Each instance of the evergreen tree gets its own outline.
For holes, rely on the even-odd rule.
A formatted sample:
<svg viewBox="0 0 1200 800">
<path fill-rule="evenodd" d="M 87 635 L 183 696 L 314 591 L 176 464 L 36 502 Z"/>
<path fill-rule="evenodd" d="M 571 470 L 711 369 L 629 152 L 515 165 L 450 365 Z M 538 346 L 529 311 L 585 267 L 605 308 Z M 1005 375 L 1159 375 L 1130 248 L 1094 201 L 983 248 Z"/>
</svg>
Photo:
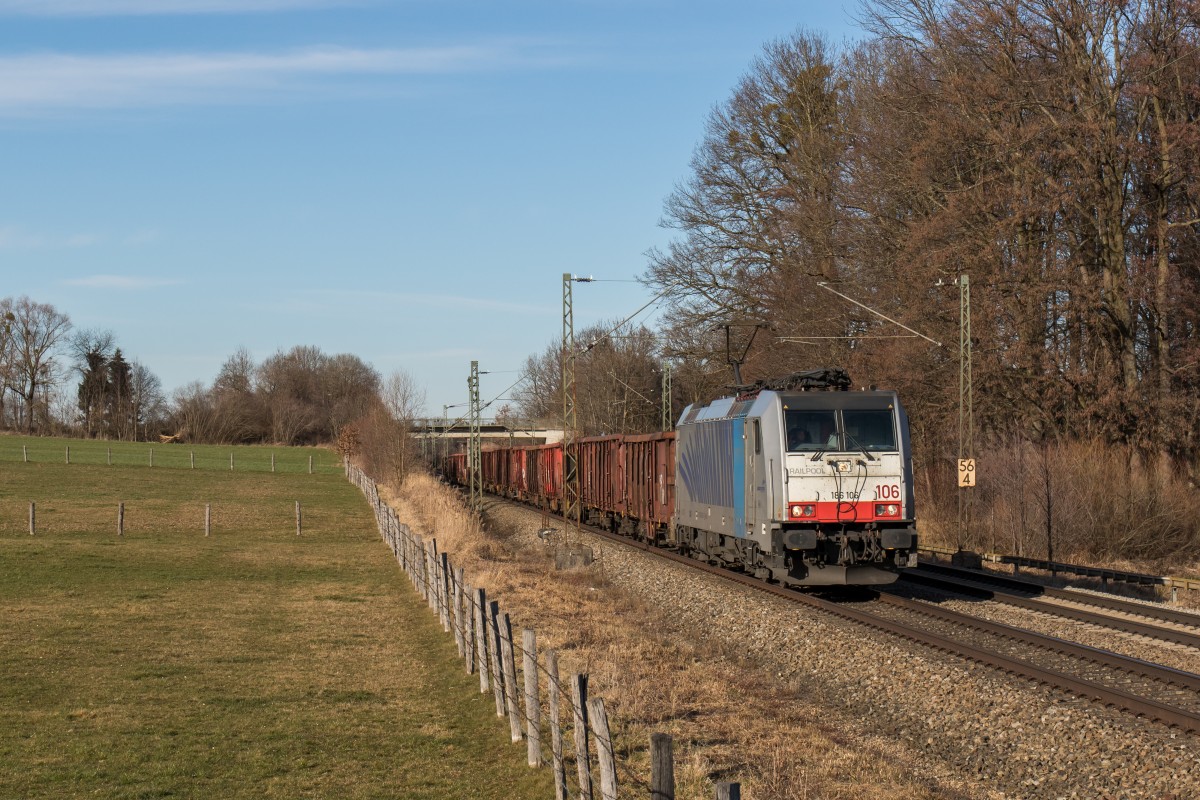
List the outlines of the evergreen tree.
<svg viewBox="0 0 1200 800">
<path fill-rule="evenodd" d="M 83 356 L 82 377 L 78 390 L 78 405 L 81 412 L 85 435 L 90 438 L 98 434 L 102 431 L 109 390 L 108 358 L 103 351 L 97 349 L 86 352 Z"/>
<path fill-rule="evenodd" d="M 124 358 L 119 347 L 114 353 L 108 364 L 108 374 L 109 388 L 107 408 L 107 415 L 110 435 L 115 438 L 121 440 L 134 438 L 135 426 L 133 411 L 133 391 L 131 366 Z"/>
</svg>

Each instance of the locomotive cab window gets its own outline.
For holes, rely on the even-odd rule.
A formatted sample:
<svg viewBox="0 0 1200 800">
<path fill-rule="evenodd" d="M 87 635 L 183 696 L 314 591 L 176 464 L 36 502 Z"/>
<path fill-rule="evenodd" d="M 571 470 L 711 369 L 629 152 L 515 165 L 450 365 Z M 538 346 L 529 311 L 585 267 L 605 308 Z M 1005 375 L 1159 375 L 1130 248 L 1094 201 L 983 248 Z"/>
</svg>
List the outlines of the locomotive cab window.
<svg viewBox="0 0 1200 800">
<path fill-rule="evenodd" d="M 831 449 L 840 449 L 836 415 L 835 410 L 796 410 L 788 409 L 786 415 L 787 449 L 791 452 L 812 452 Z"/>
<path fill-rule="evenodd" d="M 897 441 L 893 411 L 889 409 L 846 409 L 838 411 L 832 409 L 814 410 L 786 409 L 787 448 L 789 452 L 862 451 L 897 451 Z"/>
<path fill-rule="evenodd" d="M 870 451 L 895 451 L 897 448 L 893 413 L 889 410 L 847 410 L 842 411 L 843 426 L 848 449 L 862 449 Z"/>
</svg>

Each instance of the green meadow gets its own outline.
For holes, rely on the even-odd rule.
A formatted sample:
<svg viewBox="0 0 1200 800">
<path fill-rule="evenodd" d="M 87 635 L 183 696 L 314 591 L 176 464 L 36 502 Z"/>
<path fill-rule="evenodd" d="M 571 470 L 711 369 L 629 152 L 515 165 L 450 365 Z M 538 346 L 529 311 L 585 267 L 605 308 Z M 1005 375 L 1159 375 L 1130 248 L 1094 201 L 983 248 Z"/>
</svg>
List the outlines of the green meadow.
<svg viewBox="0 0 1200 800">
<path fill-rule="evenodd" d="M 149 467 L 148 446 L 5 437 L 0 444 L 0 797 L 227 798 L 539 798 L 553 795 L 549 770 L 531 771 L 475 679 L 464 674 L 453 644 L 395 564 L 360 493 L 343 479 L 337 454 L 316 449 L 155 446 L 154 467 Z M 116 507 L 125 503 L 125 535 L 116 535 Z M 303 536 L 295 535 L 295 502 L 303 506 Z M 37 531 L 28 534 L 28 503 L 36 503 Z M 204 536 L 204 504 L 212 507 L 212 534 Z"/>
</svg>

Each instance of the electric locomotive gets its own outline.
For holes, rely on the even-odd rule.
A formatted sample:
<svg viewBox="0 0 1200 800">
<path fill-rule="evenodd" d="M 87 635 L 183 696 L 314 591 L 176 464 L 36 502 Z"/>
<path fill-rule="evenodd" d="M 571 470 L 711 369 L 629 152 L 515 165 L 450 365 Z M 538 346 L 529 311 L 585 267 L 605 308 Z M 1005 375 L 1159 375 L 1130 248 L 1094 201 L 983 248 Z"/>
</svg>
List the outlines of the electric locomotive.
<svg viewBox="0 0 1200 800">
<path fill-rule="evenodd" d="M 802 586 L 891 583 L 901 568 L 917 566 L 917 547 L 908 419 L 894 391 L 849 391 L 849 379 L 844 370 L 821 370 L 797 374 L 780 382 L 762 383 L 735 396 L 686 407 L 677 426 L 674 541 L 683 552 L 786 584 Z"/>
</svg>

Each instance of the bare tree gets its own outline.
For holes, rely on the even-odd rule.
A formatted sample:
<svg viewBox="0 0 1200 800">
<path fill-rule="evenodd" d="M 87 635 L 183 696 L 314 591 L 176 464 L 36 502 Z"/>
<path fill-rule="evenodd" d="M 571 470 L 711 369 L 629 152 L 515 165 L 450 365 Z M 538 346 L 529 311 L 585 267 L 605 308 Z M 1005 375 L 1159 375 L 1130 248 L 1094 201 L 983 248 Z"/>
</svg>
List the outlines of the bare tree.
<svg viewBox="0 0 1200 800">
<path fill-rule="evenodd" d="M 392 480 L 401 480 L 418 460 L 420 453 L 418 444 L 415 439 L 417 418 L 424 406 L 426 392 L 416 384 L 412 374 L 399 370 L 390 374 L 384 383 L 377 402 L 355 423 L 359 428 L 362 458 L 378 474 L 389 476 Z"/>
<path fill-rule="evenodd" d="M 5 410 L 6 408 L 5 399 L 12 385 L 13 369 L 15 355 L 14 348 L 14 326 L 16 319 L 13 310 L 13 303 L 12 298 L 0 298 L 0 428 L 6 424 Z"/>
<path fill-rule="evenodd" d="M 41 420 L 48 420 L 48 392 L 60 378 L 60 372 L 54 358 L 57 348 L 63 343 L 71 328 L 69 317 L 48 304 L 37 303 L 26 297 L 22 297 L 12 304 L 12 363 L 10 383 L 20 401 L 18 425 L 30 434 Z"/>
<path fill-rule="evenodd" d="M 268 410 L 272 437 L 281 444 L 334 439 L 342 426 L 364 415 L 378 399 L 380 380 L 377 372 L 356 356 L 345 354 L 328 356 L 315 347 L 296 347 L 286 352 L 279 352 L 263 362 L 256 374 L 256 387 Z"/>
<path fill-rule="evenodd" d="M 396 370 L 388 376 L 381 391 L 381 397 L 386 408 L 396 420 L 410 422 L 416 419 L 424 407 L 426 399 L 425 390 L 419 386 L 411 374 L 402 370 Z"/>
<path fill-rule="evenodd" d="M 222 364 L 212 388 L 218 424 L 218 428 L 214 435 L 218 441 L 232 443 L 260 441 L 267 435 L 270 427 L 270 416 L 262 395 L 257 389 L 255 379 L 257 367 L 249 351 L 244 348 L 240 348 Z"/>
<path fill-rule="evenodd" d="M 141 440 L 149 439 L 148 428 L 160 426 L 164 420 L 166 408 L 166 400 L 159 377 L 144 364 L 134 361 L 131 366 L 130 380 L 131 401 L 134 423 L 141 426 Z"/>
<path fill-rule="evenodd" d="M 172 399 L 171 421 L 177 432 L 184 433 L 189 440 L 202 443 L 218 441 L 214 438 L 217 431 L 216 408 L 211 392 L 201 381 L 194 381 L 175 390 Z"/>
</svg>

